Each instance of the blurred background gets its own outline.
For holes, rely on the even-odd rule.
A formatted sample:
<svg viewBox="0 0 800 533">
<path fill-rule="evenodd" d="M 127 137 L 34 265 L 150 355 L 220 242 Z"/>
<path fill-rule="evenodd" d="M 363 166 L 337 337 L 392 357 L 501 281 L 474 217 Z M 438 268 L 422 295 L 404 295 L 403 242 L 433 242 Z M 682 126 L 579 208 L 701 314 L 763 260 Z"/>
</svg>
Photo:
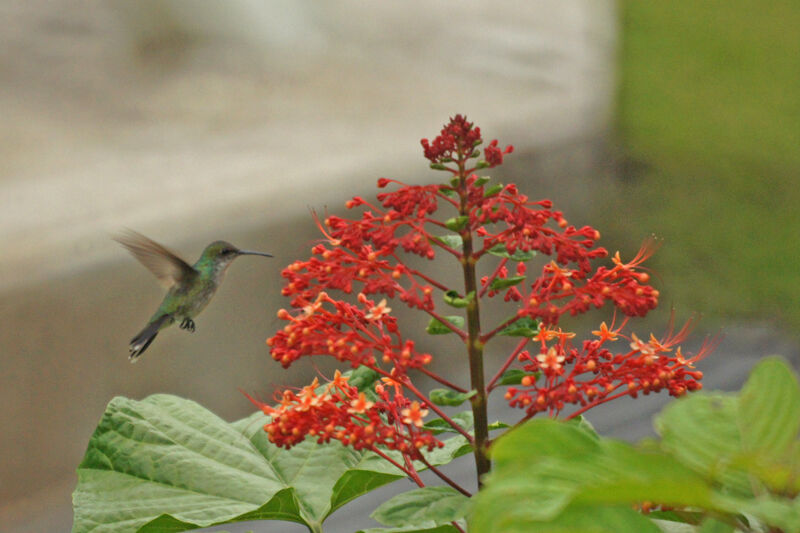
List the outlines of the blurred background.
<svg viewBox="0 0 800 533">
<path fill-rule="evenodd" d="M 695 312 L 703 316 L 694 341 L 722 331 L 724 342 L 705 363 L 706 388 L 736 389 L 758 357 L 779 352 L 797 365 L 800 321 L 800 83 L 800 3 L 687 0 L 666 3 L 604 0 L 517 2 L 422 2 L 389 3 L 231 0 L 225 3 L 181 0 L 127 0 L 93 6 L 76 0 L 32 1 L 0 4 L 0 418 L 0 524 L 12 533 L 69 530 L 76 467 L 107 402 L 117 394 L 137 398 L 161 391 L 194 399 L 229 421 L 253 410 L 237 388 L 268 396 L 278 384 L 303 383 L 315 370 L 302 362 L 286 372 L 270 359 L 264 341 L 278 326 L 282 266 L 307 255 L 316 235 L 308 209 L 343 213 L 343 203 L 354 194 L 371 195 L 380 175 L 418 184 L 441 179 L 424 161 L 418 139 L 435 136 L 450 115 L 464 112 L 489 137 L 517 147 L 496 177 L 518 183 L 530 197 L 550 197 L 574 224 L 592 224 L 603 233 L 602 245 L 630 256 L 651 232 L 665 240 L 651 264 L 664 309 L 636 330 L 661 332 L 671 305 L 681 321 Z M 231 267 L 225 283 L 191 335 L 176 328 L 162 333 L 136 366 L 127 361 L 127 344 L 159 304 L 162 293 L 154 278 L 109 237 L 126 227 L 140 231 L 194 261 L 208 241 L 226 239 L 241 247 L 272 252 L 277 259 L 242 258 Z M 649 418 L 668 398 L 648 398 L 593 412 L 589 418 L 602 432 L 631 440 L 651 433 Z M 391 486 L 331 517 L 330 530 L 345 532 L 375 524 L 365 517 L 392 490 Z"/>
</svg>

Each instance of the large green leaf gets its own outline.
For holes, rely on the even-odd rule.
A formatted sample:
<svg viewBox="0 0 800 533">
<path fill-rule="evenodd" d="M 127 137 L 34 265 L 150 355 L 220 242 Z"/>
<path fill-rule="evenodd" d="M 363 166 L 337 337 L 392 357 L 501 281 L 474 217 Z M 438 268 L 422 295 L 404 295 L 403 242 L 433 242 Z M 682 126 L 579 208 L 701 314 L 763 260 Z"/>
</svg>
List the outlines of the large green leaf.
<svg viewBox="0 0 800 533">
<path fill-rule="evenodd" d="M 167 395 L 155 395 L 139 401 L 118 397 L 111 401 L 90 441 L 86 454 L 78 469 L 78 485 L 73 496 L 75 514 L 73 532 L 181 531 L 242 520 L 284 520 L 302 523 L 316 530 L 328 515 L 343 504 L 368 491 L 402 477 L 402 473 L 373 454 L 358 452 L 335 443 L 321 446 L 309 440 L 289 450 L 280 449 L 270 443 L 261 429 L 266 419 L 261 412 L 232 424 L 228 424 L 194 402 Z"/>
<path fill-rule="evenodd" d="M 567 531 L 571 527 L 583 527 L 582 517 L 602 512 L 607 514 L 607 523 L 597 521 L 588 531 L 612 531 L 616 530 L 657 531 L 651 523 L 631 510 L 629 505 L 646 500 L 673 504 L 712 505 L 711 490 L 703 478 L 666 454 L 640 450 L 626 443 L 610 440 L 598 440 L 590 429 L 579 424 L 561 423 L 550 420 L 537 420 L 528 422 L 498 439 L 491 449 L 495 469 L 486 481 L 486 487 L 477 497 L 471 520 L 471 530 L 479 533 L 501 531 Z"/>
<path fill-rule="evenodd" d="M 675 402 L 664 410 L 656 419 L 656 427 L 663 439 L 662 446 L 685 464 L 717 481 L 729 496 L 752 497 L 755 479 L 778 492 L 794 492 L 799 485 L 800 465 L 793 461 L 792 454 L 798 445 L 798 432 L 800 428 L 800 386 L 790 367 L 779 358 L 767 358 L 758 364 L 739 395 L 699 394 Z"/>
<path fill-rule="evenodd" d="M 435 486 L 416 489 L 398 495 L 383 503 L 370 516 L 382 524 L 389 526 L 406 526 L 412 524 L 418 527 L 434 527 L 446 524 L 463 518 L 466 514 L 469 498 L 452 488 L 445 486 Z"/>
<path fill-rule="evenodd" d="M 434 526 L 422 526 L 414 525 L 385 528 L 371 528 L 359 531 L 358 533 L 459 533 L 457 529 L 451 525 Z"/>
<path fill-rule="evenodd" d="M 704 521 L 702 531 L 726 532 L 738 521 L 750 531 L 776 530 L 800 533 L 800 498 L 796 498 L 800 466 L 797 436 L 800 411 L 800 386 L 787 364 L 771 357 L 757 365 L 741 394 L 696 394 L 669 405 L 656 420 L 656 428 L 662 436 L 661 442 L 650 440 L 637 446 L 596 436 L 588 424 L 555 422 L 551 420 L 530 421 L 495 441 L 491 449 L 495 469 L 486 479 L 486 486 L 477 496 L 470 521 L 471 533 L 530 531 L 649 531 L 653 524 L 633 526 L 634 521 L 647 519 L 631 510 L 629 505 L 647 500 L 679 509 L 682 516 L 689 509 L 697 520 L 714 516 L 721 522 Z M 684 524 L 659 520 L 660 529 L 675 533 L 686 529 Z"/>
<path fill-rule="evenodd" d="M 743 446 L 746 450 L 777 458 L 786 456 L 792 444 L 796 441 L 800 427 L 800 385 L 788 365 L 780 359 L 773 357 L 761 361 L 751 374 L 740 395 L 738 413 Z"/>
<path fill-rule="evenodd" d="M 654 425 L 662 437 L 662 447 L 688 467 L 718 481 L 737 494 L 751 495 L 750 483 L 745 473 L 730 469 L 731 458 L 737 455 L 742 450 L 738 419 L 738 398 L 732 395 L 716 394 L 697 394 L 676 401 L 667 406 L 656 418 Z"/>
<path fill-rule="evenodd" d="M 698 532 L 699 533 L 732 533 L 735 531 L 733 526 L 717 520 L 713 518 L 709 518 L 704 520 Z"/>
<path fill-rule="evenodd" d="M 529 499 L 514 491 L 510 491 L 503 494 L 491 494 L 491 500 L 485 499 L 492 509 L 491 513 L 475 511 L 469 522 L 471 533 L 614 533 L 625 532 L 648 533 L 660 533 L 659 528 L 651 521 L 627 506 L 591 506 L 575 504 L 567 507 L 564 512 L 549 520 L 540 520 L 536 514 L 530 513 L 537 505 L 536 501 Z"/>
</svg>

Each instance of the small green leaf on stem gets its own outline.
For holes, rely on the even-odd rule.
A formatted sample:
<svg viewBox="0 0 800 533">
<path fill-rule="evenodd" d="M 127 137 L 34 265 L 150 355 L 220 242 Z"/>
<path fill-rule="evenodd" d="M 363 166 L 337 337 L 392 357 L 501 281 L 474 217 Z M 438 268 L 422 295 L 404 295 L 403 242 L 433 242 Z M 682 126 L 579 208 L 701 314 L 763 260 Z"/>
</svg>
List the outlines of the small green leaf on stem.
<svg viewBox="0 0 800 533">
<path fill-rule="evenodd" d="M 453 433 L 458 433 L 458 431 L 447 421 L 441 418 L 437 418 L 429 421 L 422 427 L 435 435 L 448 432 Z M 451 417 L 451 420 L 457 424 L 458 426 L 467 431 L 471 430 L 474 424 L 472 410 L 468 411 L 464 411 Z"/>
<path fill-rule="evenodd" d="M 372 390 L 372 384 L 380 378 L 380 374 L 366 366 L 362 365 L 352 371 L 349 380 L 349 384 L 355 386 L 359 391 Z"/>
<path fill-rule="evenodd" d="M 493 279 L 490 285 L 490 289 L 494 291 L 499 291 L 516 285 L 520 283 L 525 280 L 526 276 L 512 276 L 514 277 L 502 278 L 497 278 Z"/>
<path fill-rule="evenodd" d="M 445 226 L 452 231 L 459 232 L 467 225 L 469 221 L 469 217 L 465 215 L 453 217 L 445 221 Z"/>
<path fill-rule="evenodd" d="M 498 333 L 499 335 L 521 337 L 533 337 L 538 333 L 539 327 L 539 323 L 535 320 L 529 317 L 521 317 Z"/>
<path fill-rule="evenodd" d="M 484 198 L 487 198 L 495 195 L 499 193 L 503 189 L 503 185 L 501 184 L 497 184 L 489 188 L 484 191 Z"/>
<path fill-rule="evenodd" d="M 455 250 L 461 250 L 463 246 L 463 241 L 460 235 L 444 235 L 442 236 L 433 236 L 432 239 L 437 241 Z"/>
<path fill-rule="evenodd" d="M 448 389 L 435 389 L 430 391 L 429 398 L 432 403 L 442 406 L 458 406 L 478 393 L 474 390 L 464 393 L 462 393 Z"/>
<path fill-rule="evenodd" d="M 505 244 L 499 243 L 487 251 L 491 254 L 500 257 L 513 260 L 519 262 L 524 262 L 530 260 L 536 255 L 536 251 L 526 251 L 518 249 L 513 252 L 513 254 L 507 251 Z"/>
<path fill-rule="evenodd" d="M 479 187 L 485 184 L 490 181 L 490 178 L 485 176 L 477 179 L 474 184 L 475 187 Z"/>
<path fill-rule="evenodd" d="M 438 335 L 453 333 L 452 329 L 437 319 L 432 318 L 426 329 L 427 334 Z M 446 316 L 445 319 L 456 328 L 460 328 L 464 326 L 464 318 L 460 316 Z"/>
<path fill-rule="evenodd" d="M 528 372 L 518 369 L 510 369 L 503 373 L 497 383 L 498 386 L 511 385 L 517 385 L 521 384 L 522 380 L 525 376 L 530 376 L 534 378 L 534 381 L 538 380 L 540 373 L 538 372 Z"/>
<path fill-rule="evenodd" d="M 444 295 L 444 301 L 449 305 L 456 308 L 463 308 L 468 307 L 475 297 L 475 291 L 470 291 L 467 296 L 462 298 L 457 291 L 453 290 L 447 290 Z"/>
</svg>

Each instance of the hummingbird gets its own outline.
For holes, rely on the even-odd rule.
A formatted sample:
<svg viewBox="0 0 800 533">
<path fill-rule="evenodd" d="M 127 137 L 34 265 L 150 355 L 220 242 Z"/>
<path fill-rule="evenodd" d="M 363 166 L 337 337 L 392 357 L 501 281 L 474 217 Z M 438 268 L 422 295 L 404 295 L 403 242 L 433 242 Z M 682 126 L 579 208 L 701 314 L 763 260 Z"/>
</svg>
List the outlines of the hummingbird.
<svg viewBox="0 0 800 533">
<path fill-rule="evenodd" d="M 180 328 L 191 332 L 195 331 L 194 318 L 206 307 L 224 278 L 224 274 L 235 258 L 244 255 L 274 256 L 267 253 L 239 249 L 226 241 L 214 241 L 206 247 L 194 265 L 190 265 L 173 252 L 156 242 L 136 232 L 130 230 L 113 239 L 122 245 L 141 263 L 157 277 L 159 281 L 169 289 L 159 307 L 143 329 L 130 341 L 129 352 L 129 359 L 133 364 L 149 346 L 160 331 L 176 322 L 180 323 Z"/>
</svg>

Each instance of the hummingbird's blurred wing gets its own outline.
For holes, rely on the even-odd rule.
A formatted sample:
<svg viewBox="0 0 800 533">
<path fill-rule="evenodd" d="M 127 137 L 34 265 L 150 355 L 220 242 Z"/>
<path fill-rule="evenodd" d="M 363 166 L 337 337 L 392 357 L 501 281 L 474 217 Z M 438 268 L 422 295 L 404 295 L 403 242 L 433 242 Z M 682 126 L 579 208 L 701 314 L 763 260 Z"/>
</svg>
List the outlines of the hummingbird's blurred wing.
<svg viewBox="0 0 800 533">
<path fill-rule="evenodd" d="M 169 288 L 175 285 L 191 279 L 198 274 L 197 271 L 174 253 L 156 242 L 132 230 L 128 230 L 123 234 L 113 239 L 124 246 L 132 255 L 155 275 L 162 284 Z"/>
</svg>

